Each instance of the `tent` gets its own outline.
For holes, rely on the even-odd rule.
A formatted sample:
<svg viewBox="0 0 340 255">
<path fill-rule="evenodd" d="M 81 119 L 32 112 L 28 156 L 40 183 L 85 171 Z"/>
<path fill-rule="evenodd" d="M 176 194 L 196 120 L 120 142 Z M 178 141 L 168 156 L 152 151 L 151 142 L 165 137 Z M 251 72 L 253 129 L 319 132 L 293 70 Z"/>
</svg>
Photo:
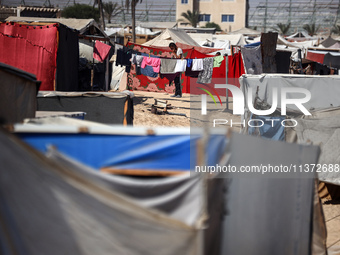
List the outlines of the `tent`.
<svg viewBox="0 0 340 255">
<path fill-rule="evenodd" d="M 229 49 L 230 45 L 236 45 L 240 46 L 246 44 L 244 36 L 241 34 L 210 34 L 194 33 L 190 33 L 189 36 L 195 40 L 199 45 L 204 46 L 208 45 L 217 48 Z"/>
<path fill-rule="evenodd" d="M 321 45 L 325 48 L 329 48 L 333 45 L 339 42 L 340 41 L 338 41 L 334 39 L 330 36 L 328 37 L 323 41 L 319 44 Z"/>
<path fill-rule="evenodd" d="M 37 111 L 52 111 L 75 112 L 80 111 L 86 113 L 85 118 L 87 120 L 96 121 L 101 123 L 131 125 L 133 124 L 133 104 L 132 99 L 134 95 L 130 91 L 116 92 L 57 92 L 53 91 L 49 92 L 41 92 L 38 93 L 37 100 Z"/>
<path fill-rule="evenodd" d="M 112 127 L 100 124 L 68 118 L 53 118 L 49 120 L 48 118 L 33 120 L 28 123 L 23 124 L 19 124 L 15 126 L 16 133 L 23 139 L 42 152 L 46 152 L 49 145 L 53 144 L 61 152 L 99 171 L 109 172 L 123 174 L 154 175 L 174 175 L 185 172 L 189 172 L 192 165 L 196 164 L 197 159 L 195 155 L 196 147 L 196 143 L 201 134 L 195 134 L 195 131 L 190 132 L 188 128 L 159 128 L 151 130 L 144 128 L 125 127 L 123 130 L 121 126 Z M 208 163 L 213 165 L 217 163 L 226 144 L 225 133 L 222 131 L 211 134 L 208 153 L 209 159 Z M 83 129 L 88 131 L 80 136 L 78 132 Z M 156 135 L 148 135 L 151 131 Z M 195 156 L 190 158 L 190 154 Z"/>
<path fill-rule="evenodd" d="M 153 47 L 168 47 L 168 46 L 171 42 L 180 43 L 181 43 L 194 46 L 199 46 L 187 33 L 181 30 L 173 29 L 165 29 L 160 35 L 149 41 L 143 44 L 143 45 Z"/>
<path fill-rule="evenodd" d="M 230 34 L 234 35 L 241 34 L 245 36 L 257 36 L 261 35 L 261 32 L 259 31 L 244 27 L 244 28 L 239 29 L 228 33 L 230 36 Z"/>
<path fill-rule="evenodd" d="M 70 126 L 55 126 L 51 134 L 51 126 L 41 125 L 15 125 L 15 133 L 34 146 L 39 139 L 36 134 L 49 136 L 50 144 L 57 144 L 58 152 L 54 149 L 48 152 L 48 159 L 9 136 L 0 135 L 1 146 L 5 146 L 5 153 L 0 154 L 0 160 L 6 160 L 7 171 L 0 171 L 0 190 L 7 190 L 4 197 L 9 205 L 11 218 L 18 226 L 7 236 L 10 242 L 14 236 L 20 236 L 27 250 L 36 249 L 35 254 L 43 253 L 44 249 L 60 245 L 65 253 L 81 250 L 82 254 L 109 254 L 113 251 L 127 250 L 133 255 L 138 250 L 146 254 L 173 254 L 174 250 L 181 254 L 197 254 L 216 255 L 229 253 L 236 254 L 290 254 L 297 250 L 299 254 L 323 254 L 325 235 L 319 201 L 314 195 L 314 178 L 304 178 L 311 173 L 296 173 L 293 179 L 285 178 L 270 178 L 255 174 L 254 178 L 243 178 L 236 173 L 208 174 L 206 186 L 195 172 L 191 172 L 191 178 L 186 175 L 176 177 L 158 178 L 138 180 L 120 176 L 105 176 L 83 163 L 77 162 L 75 151 L 65 153 L 65 145 L 78 144 L 79 149 L 85 145 L 81 142 L 91 137 L 97 139 L 121 139 L 125 136 L 137 138 L 129 140 L 136 146 L 126 147 L 125 155 L 130 151 L 131 158 L 120 162 L 131 163 L 138 162 L 138 156 L 142 155 L 149 163 L 153 161 L 166 163 L 166 158 L 171 159 L 173 152 L 167 141 L 165 156 L 155 153 L 145 158 L 145 149 L 135 153 L 135 149 L 141 141 L 164 139 L 168 136 L 172 136 L 171 141 L 191 137 L 195 149 L 196 138 L 203 136 L 202 130 L 190 134 L 188 129 L 153 129 L 153 135 L 148 135 L 151 131 L 145 128 L 124 129 L 117 127 L 92 126 L 85 123 L 91 131 L 87 135 L 78 131 L 81 126 L 80 121 L 78 127 L 74 124 L 72 131 Z M 225 135 L 225 129 L 210 130 L 209 142 L 205 150 L 208 165 L 213 165 L 219 162 L 222 166 L 230 164 L 238 167 L 256 165 L 260 162 L 268 164 L 301 164 L 317 162 L 319 147 L 261 140 L 257 138 L 233 133 L 228 139 Z M 113 157 L 119 158 L 116 152 L 108 149 L 112 142 L 106 142 L 95 148 L 92 142 L 88 144 L 93 153 L 110 151 Z M 215 150 L 231 155 L 226 163 L 216 155 Z M 22 198 L 34 205 L 24 210 L 26 203 L 20 203 Z M 71 144 L 63 139 L 67 135 L 74 138 Z M 11 184 L 23 181 L 20 190 Z M 205 231 L 201 233 L 204 219 L 207 219 Z M 47 223 L 48 229 L 53 230 L 43 235 Z M 194 149 L 191 156 L 195 157 L 197 153 Z M 5 227 L 10 222 L 5 218 Z M 76 242 L 71 233 L 76 233 Z M 45 128 L 49 133 L 41 133 Z M 41 218 L 41 209 L 45 212 Z M 63 235 L 58 235 L 59 231 L 63 231 Z M 319 253 L 313 253 L 317 247 Z M 21 161 L 14 160 L 19 156 Z M 93 230 L 89 234 L 87 228 Z M 176 146 L 177 151 L 182 146 Z M 27 246 L 28 236 L 30 241 Z"/>
<path fill-rule="evenodd" d="M 1 89 L 0 100 L 0 123 L 14 123 L 23 121 L 26 118 L 35 118 L 37 100 L 36 95 L 39 89 L 40 81 L 37 81 L 36 76 L 32 74 L 2 63 L 0 63 L 0 85 Z"/>
<path fill-rule="evenodd" d="M 22 61 L 27 57 L 34 60 L 34 56 L 40 56 L 36 52 L 39 48 L 35 48 L 29 49 L 29 46 L 25 45 L 26 49 L 25 57 L 18 55 L 19 60 L 7 53 L 2 56 L 7 59 L 11 59 L 15 66 L 22 65 L 21 61 L 27 63 L 24 70 L 34 73 L 42 82 L 41 90 L 74 91 L 79 91 L 94 90 L 106 90 L 105 84 L 109 85 L 108 77 L 112 71 L 111 64 L 107 67 L 105 63 L 95 63 L 94 67 L 94 86 L 91 88 L 91 78 L 92 60 L 92 56 L 87 56 L 86 58 L 82 58 L 86 51 L 84 43 L 90 40 L 99 40 L 110 41 L 110 39 L 101 29 L 93 19 L 60 19 L 32 17 L 10 17 L 5 20 L 13 26 L 23 26 L 22 31 L 17 30 L 24 35 L 26 31 L 24 27 L 31 27 L 32 33 L 41 34 L 36 36 L 34 43 L 43 47 L 48 47 L 51 56 L 36 60 L 37 64 L 31 65 L 29 61 Z M 44 37 L 43 30 L 55 28 L 59 35 L 55 34 L 55 38 L 53 48 L 51 45 L 45 46 L 37 40 Z M 11 45 L 7 45 L 7 52 L 11 52 L 13 47 L 20 47 L 13 42 Z M 92 51 L 89 55 L 93 55 L 93 44 L 92 42 L 89 47 L 91 47 Z M 45 29 L 34 30 L 38 26 Z M 83 44 L 78 45 L 81 38 Z M 25 47 L 20 46 L 21 50 Z M 12 41 L 15 39 L 6 39 Z M 26 52 L 30 52 L 31 56 Z M 53 41 L 46 41 L 51 43 Z"/>
<path fill-rule="evenodd" d="M 309 116 L 303 116 L 299 109 L 295 105 L 287 104 L 287 116 L 282 116 L 285 118 L 293 118 L 298 122 L 296 128 L 290 128 L 280 129 L 280 132 L 284 132 L 285 141 L 304 143 L 308 140 L 313 143 L 321 146 L 320 163 L 337 164 L 340 151 L 332 145 L 337 142 L 337 130 L 340 128 L 339 123 L 339 110 L 340 104 L 337 96 L 340 91 L 340 77 L 335 75 L 329 76 L 291 75 L 265 74 L 267 75 L 244 75 L 240 78 L 241 88 L 244 94 L 246 107 L 245 118 L 246 122 L 251 118 L 249 110 L 247 107 L 249 89 L 252 88 L 252 102 L 254 102 L 256 95 L 257 97 L 257 107 L 265 106 L 270 107 L 273 101 L 272 92 L 274 87 L 279 89 L 283 87 L 296 88 L 304 88 L 311 92 L 311 99 L 302 105 L 313 115 Z M 321 180 L 340 185 L 339 177 L 339 173 L 324 171 L 318 173 Z M 280 92 L 278 93 L 278 108 L 281 105 Z M 288 93 L 287 98 L 294 98 L 294 94 Z M 247 125 L 243 131 L 247 132 Z M 255 90 L 259 87 L 257 95 Z M 277 133 L 273 131 L 273 136 Z M 274 131 L 271 127 L 269 128 Z"/>
<path fill-rule="evenodd" d="M 0 161 L 4 166 L 0 174 L 0 192 L 1 196 L 0 217 L 2 223 L 0 229 L 2 251 L 6 254 L 73 254 L 77 255 L 108 254 L 160 254 L 168 255 L 176 253 L 187 255 L 196 255 L 202 248 L 200 234 L 201 225 L 192 226 L 165 213 L 160 210 L 148 208 L 137 203 L 131 198 L 105 184 L 105 179 L 89 172 L 82 168 L 77 168 L 55 158 L 49 159 L 25 144 L 17 138 L 1 129 L 0 134 Z M 182 180 L 167 181 L 170 187 L 174 182 L 183 187 L 185 183 L 193 186 L 193 179 L 186 181 L 183 177 Z M 199 219 L 202 214 L 199 206 L 198 211 Z"/>
</svg>

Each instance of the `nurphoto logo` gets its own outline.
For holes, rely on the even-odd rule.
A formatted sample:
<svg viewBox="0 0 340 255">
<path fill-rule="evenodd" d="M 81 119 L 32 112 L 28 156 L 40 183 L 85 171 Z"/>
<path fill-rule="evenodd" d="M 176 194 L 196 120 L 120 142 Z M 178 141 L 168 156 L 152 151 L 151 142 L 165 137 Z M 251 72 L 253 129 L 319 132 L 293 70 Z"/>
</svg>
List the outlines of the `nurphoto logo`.
<svg viewBox="0 0 340 255">
<path fill-rule="evenodd" d="M 233 85 L 225 84 L 215 84 L 214 88 L 226 89 L 226 95 L 228 95 L 228 91 L 229 89 L 233 96 L 233 115 L 244 115 L 245 111 L 245 101 L 247 102 L 247 106 L 249 111 L 253 114 L 259 116 L 267 116 L 275 112 L 278 107 L 278 98 L 280 94 L 280 103 L 281 101 L 280 109 L 281 115 L 286 115 L 287 111 L 287 105 L 294 105 L 305 115 L 312 115 L 306 108 L 303 104 L 308 102 L 311 98 L 311 94 L 310 91 L 304 88 L 289 87 L 275 88 L 277 87 L 272 88 L 272 103 L 270 109 L 266 109 L 262 110 L 256 109 L 253 104 L 253 91 L 251 87 L 248 87 L 247 100 L 245 100 L 245 97 L 241 89 Z M 207 115 L 207 95 L 202 93 L 201 98 L 201 115 Z M 248 125 L 248 126 L 253 127 L 260 127 L 265 124 L 262 120 L 250 119 Z M 229 121 L 225 119 L 214 119 L 213 126 L 226 124 L 230 121 L 232 126 L 232 120 Z M 286 123 L 288 120 L 285 120 L 281 121 L 281 125 L 287 127 L 293 127 L 297 125 L 297 121 L 291 118 L 289 121 L 294 124 L 288 126 Z M 201 89 L 212 97 L 216 105 L 216 102 L 212 94 L 204 89 Z M 274 126 L 275 119 L 268 119 Z M 222 105 L 220 98 L 215 89 L 214 90 L 220 101 L 221 105 Z M 296 98 L 292 98 L 292 95 L 300 95 Z M 245 120 L 241 124 L 245 125 Z"/>
</svg>

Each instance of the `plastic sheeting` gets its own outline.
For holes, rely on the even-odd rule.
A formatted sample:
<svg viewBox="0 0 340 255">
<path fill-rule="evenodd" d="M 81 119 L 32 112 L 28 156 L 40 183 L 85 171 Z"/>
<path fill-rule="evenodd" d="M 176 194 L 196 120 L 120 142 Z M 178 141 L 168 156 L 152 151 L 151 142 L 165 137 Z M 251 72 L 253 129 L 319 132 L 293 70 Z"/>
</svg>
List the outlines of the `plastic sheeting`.
<svg viewBox="0 0 340 255">
<path fill-rule="evenodd" d="M 296 130 L 298 139 L 298 143 L 312 142 L 313 144 L 320 145 L 321 149 L 321 154 L 318 162 L 322 167 L 318 171 L 318 176 L 320 180 L 337 185 L 340 185 L 340 168 L 336 169 L 337 166 L 340 167 L 340 151 L 339 147 L 340 139 L 340 116 L 339 109 L 335 111 L 331 109 L 318 114 L 319 116 L 309 118 L 301 119 L 297 119 L 298 123 Z"/>
<path fill-rule="evenodd" d="M 41 81 L 40 90 L 54 90 L 54 84 L 56 69 L 57 47 L 57 24 L 37 27 L 35 26 L 20 25 L 16 23 L 0 23 L 0 62 L 13 66 L 36 75 L 37 79 Z"/>
<path fill-rule="evenodd" d="M 167 214 L 172 218 L 179 220 L 191 226 L 195 226 L 201 217 L 203 204 L 202 176 L 197 175 L 193 176 L 186 174 L 174 177 L 150 179 L 140 179 L 114 175 L 110 175 L 97 172 L 92 168 L 80 163 L 53 149 L 47 152 L 47 157 L 67 168 L 71 168 L 80 173 L 86 175 L 96 183 L 102 187 L 106 187 L 111 190 L 125 195 L 131 198 L 136 203 L 147 208 L 152 208 Z"/>
<path fill-rule="evenodd" d="M 304 88 L 310 91 L 311 95 L 311 99 L 307 102 L 303 104 L 308 111 L 314 111 L 331 107 L 336 107 L 340 106 L 340 103 L 338 95 L 340 94 L 340 76 L 322 76 L 300 75 L 283 75 L 267 74 L 265 75 L 244 75 L 240 77 L 241 89 L 243 92 L 245 99 L 246 108 L 248 104 L 248 92 L 249 88 L 252 88 L 252 102 L 249 102 L 251 105 L 255 98 L 257 87 L 259 87 L 258 95 L 259 99 L 267 103 L 271 106 L 273 98 L 272 94 L 273 92 L 273 88 L 278 88 L 278 110 L 281 106 L 281 96 L 280 89 L 284 87 L 293 88 Z M 294 112 L 300 114 L 302 114 L 300 110 L 293 104 L 287 104 L 287 112 Z M 286 98 L 288 99 L 301 98 L 301 94 L 287 93 Z"/>
<path fill-rule="evenodd" d="M 103 123 L 128 125 L 133 124 L 133 105 L 131 97 L 134 96 L 132 92 L 89 92 L 39 92 L 38 97 L 38 111 L 69 111 L 67 112 L 79 111 L 86 112 L 85 118 L 86 120 L 95 121 Z"/>
<path fill-rule="evenodd" d="M 28 73 L 8 65 L 0 63 L 0 86 L 1 90 L 0 97 L 0 123 L 14 123 L 23 121 L 26 118 L 31 118 L 35 117 L 36 107 L 37 102 L 36 95 L 41 81 L 37 81 L 35 75 Z"/>
<path fill-rule="evenodd" d="M 142 127 L 143 133 L 137 132 L 138 129 L 131 128 L 129 129 L 125 128 L 126 132 L 122 133 L 120 131 L 121 127 L 116 127 L 98 128 L 95 130 L 88 129 L 90 133 L 84 134 L 79 134 L 73 129 L 65 130 L 62 125 L 57 126 L 55 121 L 55 125 L 53 130 L 49 132 L 47 126 L 45 131 L 39 127 L 39 123 L 36 124 L 36 131 L 34 131 L 33 122 L 29 125 L 16 125 L 17 134 L 24 140 L 40 151 L 46 152 L 49 145 L 53 145 L 57 147 L 59 151 L 77 160 L 98 170 L 105 169 L 105 171 L 116 170 L 124 170 L 153 171 L 160 174 L 163 172 L 177 173 L 190 170 L 197 162 L 196 153 L 197 140 L 203 135 L 199 133 L 190 135 L 189 129 L 179 130 L 175 128 L 169 128 L 159 135 L 146 135 L 148 130 Z M 208 163 L 214 165 L 218 163 L 226 145 L 227 141 L 224 134 L 211 134 L 207 152 Z M 83 126 L 79 120 L 79 129 Z M 78 120 L 72 119 L 73 124 Z M 157 128 L 154 132 L 158 133 Z"/>
<path fill-rule="evenodd" d="M 320 221 L 313 223 L 313 216 L 319 212 L 313 212 L 314 200 L 314 174 L 308 174 L 309 178 L 303 173 L 296 173 L 285 177 L 276 173 L 272 175 L 264 176 L 258 173 L 254 175 L 250 173 L 229 173 L 228 189 L 225 198 L 228 213 L 223 223 L 223 245 L 222 254 L 284 255 L 289 254 L 303 255 L 312 254 L 312 246 L 315 245 L 325 249 L 322 243 L 325 239 L 324 233 L 318 232 L 320 229 L 316 225 L 324 226 L 324 222 Z M 316 163 L 319 155 L 319 148 L 315 146 L 305 146 L 261 139 L 233 133 L 231 137 L 230 148 L 231 155 L 228 164 L 236 166 L 253 166 L 269 164 L 273 166 L 292 164 Z M 311 237 L 313 231 L 321 237 L 321 242 Z M 325 251 L 313 254 L 325 254 Z"/>
<path fill-rule="evenodd" d="M 98 184 L 86 173 L 61 166 L 56 162 L 47 159 L 8 134 L 0 130 L 0 161 L 4 166 L 0 172 L 0 209 L 1 223 L 0 230 L 2 254 L 36 255 L 43 254 L 55 255 L 60 254 L 88 255 L 99 254 L 126 254 L 171 255 L 175 254 L 188 255 L 195 255 L 200 253 L 199 236 L 197 230 L 158 211 L 144 208 L 125 196 Z"/>
</svg>

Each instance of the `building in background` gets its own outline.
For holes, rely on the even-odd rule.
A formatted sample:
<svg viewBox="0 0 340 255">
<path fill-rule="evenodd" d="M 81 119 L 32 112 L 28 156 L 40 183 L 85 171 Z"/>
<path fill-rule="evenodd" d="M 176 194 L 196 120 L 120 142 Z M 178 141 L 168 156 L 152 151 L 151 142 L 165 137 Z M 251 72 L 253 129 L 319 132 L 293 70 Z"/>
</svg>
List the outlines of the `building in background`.
<svg viewBox="0 0 340 255">
<path fill-rule="evenodd" d="M 247 7 L 246 0 L 176 0 L 177 7 L 176 12 L 176 20 L 184 19 L 181 14 L 190 10 L 191 12 L 196 11 L 200 11 L 200 21 L 198 25 L 199 27 L 203 27 L 209 22 L 213 22 L 219 25 L 223 31 L 228 32 L 240 29 L 246 26 L 246 19 Z M 179 27 L 192 26 L 186 22 L 179 22 Z"/>
</svg>

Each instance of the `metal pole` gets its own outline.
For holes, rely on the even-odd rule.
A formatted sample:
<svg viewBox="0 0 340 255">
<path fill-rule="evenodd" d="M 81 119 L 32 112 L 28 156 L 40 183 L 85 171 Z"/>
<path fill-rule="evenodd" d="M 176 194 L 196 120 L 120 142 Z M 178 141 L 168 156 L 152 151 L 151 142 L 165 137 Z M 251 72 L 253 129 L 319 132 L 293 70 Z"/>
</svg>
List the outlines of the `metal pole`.
<svg viewBox="0 0 340 255">
<path fill-rule="evenodd" d="M 92 56 L 93 60 L 92 58 L 92 63 L 91 78 L 91 89 L 93 92 L 93 88 L 94 74 L 94 62 L 93 53 Z M 93 40 L 93 52 L 95 49 L 95 40 Z"/>
<path fill-rule="evenodd" d="M 107 93 L 109 86 L 109 55 L 106 59 L 106 68 L 105 79 L 106 85 L 105 90 Z"/>
<path fill-rule="evenodd" d="M 228 89 L 226 89 L 226 109 L 229 110 L 229 97 L 228 95 L 229 93 Z M 224 56 L 226 57 L 226 84 L 228 84 L 228 56 Z"/>
</svg>

